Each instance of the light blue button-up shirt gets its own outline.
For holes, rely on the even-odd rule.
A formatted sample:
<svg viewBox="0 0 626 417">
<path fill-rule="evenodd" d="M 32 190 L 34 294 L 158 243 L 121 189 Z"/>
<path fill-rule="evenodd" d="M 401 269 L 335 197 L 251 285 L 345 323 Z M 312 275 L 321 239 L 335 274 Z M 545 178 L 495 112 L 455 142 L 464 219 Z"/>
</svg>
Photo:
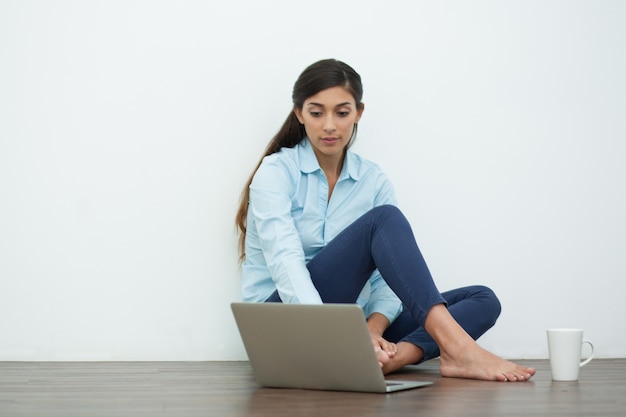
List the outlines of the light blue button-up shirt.
<svg viewBox="0 0 626 417">
<path fill-rule="evenodd" d="M 306 264 L 333 238 L 356 219 L 374 207 L 386 204 L 396 205 L 395 193 L 389 180 L 377 165 L 349 151 L 346 155 L 341 173 L 329 201 L 328 197 L 329 185 L 307 138 L 293 148 L 284 148 L 280 151 L 264 158 L 251 183 L 245 246 L 246 257 L 242 266 L 242 289 L 244 301 L 264 302 L 276 289 L 284 303 L 321 304 L 322 300 L 311 280 Z M 384 281 L 379 272 L 375 270 L 357 300 L 367 316 L 375 312 L 383 314 L 392 322 L 401 311 L 401 302 Z"/>
</svg>

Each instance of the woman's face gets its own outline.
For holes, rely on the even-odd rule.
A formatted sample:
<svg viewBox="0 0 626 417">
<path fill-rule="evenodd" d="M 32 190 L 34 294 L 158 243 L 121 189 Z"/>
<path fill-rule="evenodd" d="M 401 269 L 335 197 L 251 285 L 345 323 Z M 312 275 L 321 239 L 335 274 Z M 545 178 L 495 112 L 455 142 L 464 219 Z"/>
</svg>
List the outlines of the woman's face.
<svg viewBox="0 0 626 417">
<path fill-rule="evenodd" d="M 362 104 L 359 108 L 352 94 L 343 87 L 332 87 L 306 99 L 301 110 L 297 108 L 294 111 L 299 121 L 303 124 L 307 135 L 311 142 L 318 160 L 339 163 L 343 156 L 343 152 L 352 137 L 354 126 L 360 119 L 364 108 Z"/>
</svg>

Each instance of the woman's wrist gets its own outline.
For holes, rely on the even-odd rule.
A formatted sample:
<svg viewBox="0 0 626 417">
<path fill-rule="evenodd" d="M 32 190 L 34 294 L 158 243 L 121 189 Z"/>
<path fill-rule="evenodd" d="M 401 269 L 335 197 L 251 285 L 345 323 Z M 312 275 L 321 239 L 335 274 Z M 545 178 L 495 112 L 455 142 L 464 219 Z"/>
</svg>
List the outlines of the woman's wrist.
<svg viewBox="0 0 626 417">
<path fill-rule="evenodd" d="M 389 320 L 383 314 L 374 312 L 370 315 L 367 320 L 367 324 L 369 332 L 381 336 L 390 324 Z"/>
</svg>

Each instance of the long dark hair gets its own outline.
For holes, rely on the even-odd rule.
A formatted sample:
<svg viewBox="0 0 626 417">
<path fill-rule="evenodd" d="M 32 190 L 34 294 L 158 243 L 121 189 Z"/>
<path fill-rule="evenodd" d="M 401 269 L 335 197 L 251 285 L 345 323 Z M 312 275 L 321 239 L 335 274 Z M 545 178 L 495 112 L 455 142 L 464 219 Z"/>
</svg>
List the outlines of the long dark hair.
<svg viewBox="0 0 626 417">
<path fill-rule="evenodd" d="M 294 85 L 292 94 L 293 108 L 301 110 L 306 99 L 326 89 L 340 86 L 346 89 L 354 97 L 357 107 L 362 107 L 363 88 L 360 76 L 352 67 L 335 59 L 325 59 L 312 64 L 302 72 Z M 239 248 L 240 262 L 245 258 L 245 239 L 247 227 L 247 219 L 249 196 L 249 188 L 253 178 L 260 165 L 263 158 L 277 152 L 283 147 L 292 148 L 302 141 L 306 135 L 304 127 L 299 121 L 292 110 L 278 132 L 271 140 L 267 146 L 260 160 L 250 176 L 241 194 L 240 204 L 235 219 L 236 226 L 240 234 L 239 239 Z M 356 134 L 357 128 L 355 124 L 353 135 L 348 145 L 349 147 Z"/>
</svg>

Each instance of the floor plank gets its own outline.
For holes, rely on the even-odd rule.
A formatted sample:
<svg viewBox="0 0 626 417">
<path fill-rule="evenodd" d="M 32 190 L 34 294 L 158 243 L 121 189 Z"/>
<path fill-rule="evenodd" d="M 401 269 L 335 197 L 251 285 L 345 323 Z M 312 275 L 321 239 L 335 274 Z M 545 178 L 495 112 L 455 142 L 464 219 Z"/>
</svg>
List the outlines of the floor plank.
<svg viewBox="0 0 626 417">
<path fill-rule="evenodd" d="M 409 367 L 389 378 L 433 381 L 433 386 L 390 394 L 373 394 L 261 388 L 255 383 L 249 363 L 242 362 L 0 362 L 0 417 L 35 417 L 166 416 L 256 416 L 322 416 L 326 417 L 365 416 L 517 416 L 539 415 L 562 416 L 626 416 L 626 359 L 596 359 L 581 370 L 579 382 L 551 382 L 548 361 L 517 361 L 538 368 L 538 374 L 528 383 L 504 383 L 477 381 L 440 377 L 436 360 L 414 367 Z"/>
</svg>

